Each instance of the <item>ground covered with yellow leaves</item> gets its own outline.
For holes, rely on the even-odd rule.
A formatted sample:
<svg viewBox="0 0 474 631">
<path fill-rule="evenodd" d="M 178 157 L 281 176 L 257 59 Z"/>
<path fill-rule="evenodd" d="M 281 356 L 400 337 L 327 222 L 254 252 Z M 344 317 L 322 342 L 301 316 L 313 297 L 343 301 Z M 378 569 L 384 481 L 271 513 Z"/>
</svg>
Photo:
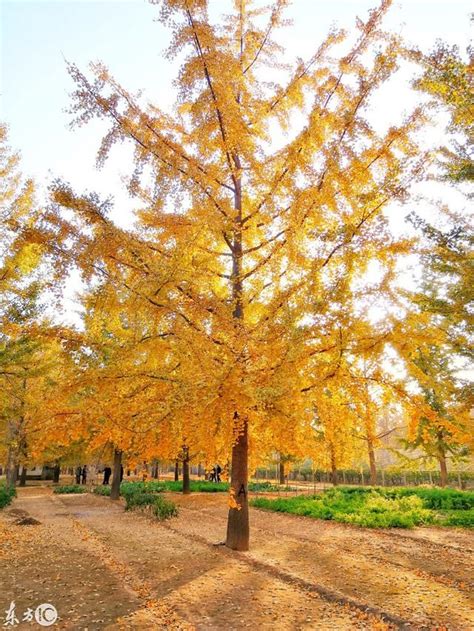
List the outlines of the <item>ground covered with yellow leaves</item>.
<svg viewBox="0 0 474 631">
<path fill-rule="evenodd" d="M 94 495 L 56 496 L 46 487 L 21 488 L 17 500 L 0 514 L 0 620 L 14 600 L 20 629 L 42 628 L 34 622 L 21 622 L 22 612 L 46 602 L 55 605 L 60 617 L 53 628 L 94 631 L 104 629 L 181 629 L 224 630 L 251 628 L 291 630 L 407 629 L 444 629 L 465 631 L 474 628 L 472 591 L 473 545 L 471 532 L 452 529 L 419 528 L 413 531 L 373 531 L 335 523 L 253 510 L 251 516 L 252 539 L 250 553 L 234 553 L 219 544 L 225 535 L 227 501 L 223 494 L 174 497 L 180 506 L 180 516 L 162 524 L 140 514 L 124 512 L 123 505 Z M 27 516 L 41 523 L 26 526 L 18 523 Z"/>
</svg>

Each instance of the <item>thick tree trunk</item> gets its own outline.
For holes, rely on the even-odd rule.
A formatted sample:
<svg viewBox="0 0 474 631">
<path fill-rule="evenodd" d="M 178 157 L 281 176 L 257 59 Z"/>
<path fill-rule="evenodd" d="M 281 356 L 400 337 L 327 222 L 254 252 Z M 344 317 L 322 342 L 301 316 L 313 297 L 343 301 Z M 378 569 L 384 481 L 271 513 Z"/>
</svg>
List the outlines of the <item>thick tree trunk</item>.
<svg viewBox="0 0 474 631">
<path fill-rule="evenodd" d="M 113 500 L 118 500 L 120 496 L 121 469 L 122 459 L 122 451 L 117 449 L 114 450 L 113 475 L 110 497 Z"/>
<path fill-rule="evenodd" d="M 231 507 L 229 508 L 226 545 L 233 550 L 246 551 L 249 549 L 249 523 L 248 500 L 248 431 L 247 422 L 245 421 L 236 442 L 233 447 L 232 452 L 231 477 Z"/>
<path fill-rule="evenodd" d="M 19 486 L 21 487 L 25 487 L 26 485 L 26 475 L 27 469 L 25 463 L 22 467 L 21 473 L 20 475 Z"/>
<path fill-rule="evenodd" d="M 190 494 L 191 491 L 190 486 L 190 476 L 189 453 L 189 449 L 185 446 L 183 449 L 183 463 L 182 467 L 183 475 L 183 486 L 182 490 L 183 494 Z"/>
<path fill-rule="evenodd" d="M 179 481 L 179 462 L 177 459 L 175 462 L 174 476 L 174 480 L 175 482 Z"/>
<path fill-rule="evenodd" d="M 248 476 L 248 422 L 246 418 L 239 418 L 238 410 L 233 414 L 237 427 L 237 435 L 232 450 L 231 479 L 231 504 L 228 517 L 226 545 L 232 549 L 243 551 L 249 550 Z M 242 183 L 240 175 L 233 175 L 234 189 L 234 202 L 235 216 L 233 230 L 231 286 L 232 285 L 233 317 L 236 321 L 236 333 L 243 323 L 244 315 L 244 303 L 242 274 L 243 266 L 243 244 Z M 240 158 L 236 153 L 232 155 L 235 167 L 240 172 L 242 166 Z M 246 369 L 242 366 L 242 380 Z"/>
<path fill-rule="evenodd" d="M 373 487 L 377 485 L 377 470 L 376 465 L 375 454 L 372 442 L 368 439 L 368 452 L 370 468 L 370 483 Z"/>
<path fill-rule="evenodd" d="M 443 453 L 438 456 L 438 460 L 440 468 L 440 485 L 441 487 L 445 487 L 447 485 L 448 481 L 448 475 L 446 457 L 444 453 Z"/>
<path fill-rule="evenodd" d="M 281 460 L 279 463 L 279 482 L 281 485 L 285 484 L 285 469 L 284 464 Z"/>
</svg>

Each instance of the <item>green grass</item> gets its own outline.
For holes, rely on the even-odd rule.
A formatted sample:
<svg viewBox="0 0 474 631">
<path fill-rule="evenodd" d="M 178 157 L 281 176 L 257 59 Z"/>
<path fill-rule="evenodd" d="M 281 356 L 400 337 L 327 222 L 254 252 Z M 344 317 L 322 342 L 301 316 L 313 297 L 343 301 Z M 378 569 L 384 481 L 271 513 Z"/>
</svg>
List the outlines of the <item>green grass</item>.
<svg viewBox="0 0 474 631">
<path fill-rule="evenodd" d="M 182 481 L 177 481 L 165 480 L 161 481 L 155 480 L 151 480 L 146 482 L 122 482 L 121 491 L 128 488 L 137 490 L 141 489 L 154 492 L 182 492 Z M 196 480 L 190 480 L 190 492 L 212 493 L 229 492 L 229 482 L 223 482 L 217 483 L 215 482 Z M 290 487 L 285 487 L 266 481 L 262 482 L 254 481 L 250 481 L 248 485 L 249 492 L 275 492 L 283 490 L 281 489 L 293 491 L 296 489 Z M 107 491 L 93 491 L 99 494 L 107 495 Z"/>
<path fill-rule="evenodd" d="M 249 491 L 254 492 L 268 492 L 291 491 L 296 491 L 296 488 L 285 485 L 281 485 L 266 481 L 250 481 L 248 485 Z"/>
<path fill-rule="evenodd" d="M 0 509 L 5 507 L 10 504 L 13 499 L 16 495 L 16 491 L 15 488 L 7 488 L 4 482 L 0 482 Z"/>
<path fill-rule="evenodd" d="M 56 494 L 77 494 L 86 493 L 89 491 L 85 485 L 64 485 L 62 486 L 58 486 L 54 488 L 53 492 Z"/>
<path fill-rule="evenodd" d="M 320 495 L 273 499 L 257 498 L 251 501 L 252 506 L 263 509 L 358 525 L 371 528 L 386 528 L 390 527 L 407 528 L 429 524 L 444 526 L 474 527 L 474 493 L 445 489 L 431 489 L 351 487 L 342 487 L 335 489 L 331 489 Z"/>
</svg>

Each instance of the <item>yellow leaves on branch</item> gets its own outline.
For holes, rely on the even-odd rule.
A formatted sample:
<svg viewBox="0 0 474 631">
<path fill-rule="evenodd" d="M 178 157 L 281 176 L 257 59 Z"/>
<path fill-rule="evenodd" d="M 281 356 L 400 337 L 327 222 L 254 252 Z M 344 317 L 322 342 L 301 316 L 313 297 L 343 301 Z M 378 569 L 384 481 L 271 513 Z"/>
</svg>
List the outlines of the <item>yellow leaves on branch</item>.
<svg viewBox="0 0 474 631">
<path fill-rule="evenodd" d="M 139 206 L 134 229 L 120 230 L 108 216 L 110 204 L 92 195 L 77 195 L 63 182 L 53 186 L 54 206 L 45 217 L 44 244 L 51 243 L 58 267 L 76 264 L 90 287 L 84 297 L 85 317 L 84 350 L 75 358 L 77 391 L 74 403 L 81 415 L 80 432 L 91 434 L 93 448 L 112 442 L 136 456 L 173 458 L 186 440 L 191 453 L 228 455 L 248 424 L 251 448 L 256 453 L 317 453 L 321 443 L 329 444 L 338 463 L 349 461 L 361 414 L 374 415 L 375 402 L 365 401 L 357 361 L 382 362 L 387 344 L 410 363 L 410 376 L 426 385 L 429 378 L 411 361 L 420 346 L 440 342 L 433 326 L 425 327 L 422 314 L 407 315 L 397 302 L 395 281 L 399 259 L 411 251 L 412 241 L 392 235 L 384 211 L 391 203 L 405 200 L 429 158 L 417 145 L 416 134 L 424 122 L 424 113 L 417 108 L 403 122 L 378 134 L 371 123 L 368 102 L 395 72 L 406 51 L 398 38 L 381 32 L 381 22 L 391 3 L 385 0 L 359 23 L 355 37 L 333 31 L 308 61 L 299 60 L 279 85 L 267 83 L 283 54 L 274 34 L 284 23 L 284 0 L 262 11 L 251 2 L 237 2 L 222 28 L 209 19 L 206 0 L 162 0 L 160 18 L 173 27 L 170 55 L 186 52 L 177 80 L 178 94 L 175 110 L 169 114 L 155 104 L 145 104 L 121 86 L 101 63 L 91 66 L 91 79 L 73 65 L 68 66 L 76 87 L 72 109 L 79 125 L 99 117 L 111 125 L 99 149 L 98 162 L 105 160 L 114 142 L 130 142 L 136 150 L 126 185 Z M 393 382 L 379 397 L 409 397 L 381 367 L 371 378 Z M 370 321 L 369 309 L 373 302 L 391 315 L 375 325 Z M 343 43 L 346 50 L 340 59 L 330 57 Z M 370 270 L 377 269 L 377 281 L 369 282 Z M 323 427 L 315 427 L 315 408 Z M 362 422 L 366 435 L 374 429 Z"/>
</svg>

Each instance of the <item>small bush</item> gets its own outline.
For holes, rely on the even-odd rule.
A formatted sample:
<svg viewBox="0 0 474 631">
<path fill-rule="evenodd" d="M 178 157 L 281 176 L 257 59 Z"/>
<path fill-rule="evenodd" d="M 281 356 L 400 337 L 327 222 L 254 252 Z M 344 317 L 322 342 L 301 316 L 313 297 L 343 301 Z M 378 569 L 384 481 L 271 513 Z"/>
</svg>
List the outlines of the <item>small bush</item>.
<svg viewBox="0 0 474 631">
<path fill-rule="evenodd" d="M 149 510 L 157 519 L 162 520 L 178 515 L 177 508 L 173 502 L 164 498 L 161 494 L 162 488 L 153 483 L 127 483 L 122 486 L 121 490 L 126 502 L 125 510 Z"/>
<path fill-rule="evenodd" d="M 111 492 L 111 490 L 110 486 L 104 485 L 100 486 L 98 486 L 94 487 L 93 493 L 102 496 L 110 496 Z"/>
<path fill-rule="evenodd" d="M 16 496 L 16 492 L 15 488 L 11 488 L 6 486 L 5 484 L 0 482 L 0 508 L 3 508 L 10 504 L 14 497 Z"/>
<path fill-rule="evenodd" d="M 148 506 L 154 503 L 155 498 L 158 497 L 154 493 L 148 492 L 138 492 L 134 493 L 124 494 L 125 499 L 126 503 L 125 510 L 132 510 L 136 508 Z"/>
<path fill-rule="evenodd" d="M 89 491 L 85 485 L 64 485 L 62 486 L 58 486 L 54 488 L 53 492 L 56 494 L 75 494 L 86 493 Z"/>
<path fill-rule="evenodd" d="M 172 502 L 160 496 L 156 496 L 154 500 L 152 506 L 152 511 L 155 517 L 160 520 L 164 520 L 178 515 L 178 511 L 176 505 Z"/>
<path fill-rule="evenodd" d="M 462 510 L 454 510 L 445 515 L 445 519 L 442 525 L 449 526 L 470 528 L 474 528 L 474 509 L 464 511 Z"/>
<path fill-rule="evenodd" d="M 415 495 L 422 499 L 425 507 L 430 509 L 453 510 L 468 510 L 474 508 L 474 492 L 470 491 L 461 491 L 453 489 L 427 488 L 409 489 L 411 488 L 395 489 L 398 496 Z"/>
</svg>

